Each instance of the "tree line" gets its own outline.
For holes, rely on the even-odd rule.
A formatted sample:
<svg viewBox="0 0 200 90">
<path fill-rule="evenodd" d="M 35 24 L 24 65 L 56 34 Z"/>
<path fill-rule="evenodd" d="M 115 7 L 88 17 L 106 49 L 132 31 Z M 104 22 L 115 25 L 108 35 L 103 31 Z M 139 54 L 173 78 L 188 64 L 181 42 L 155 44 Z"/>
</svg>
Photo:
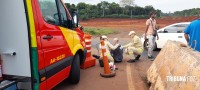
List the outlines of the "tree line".
<svg viewBox="0 0 200 90">
<path fill-rule="evenodd" d="M 95 4 L 97 5 L 86 4 L 88 3 L 81 2 L 76 5 L 75 4 L 65 3 L 70 12 L 74 11 L 78 12 L 80 19 L 85 20 L 89 19 L 90 18 L 127 18 L 144 19 L 149 18 L 149 13 L 152 11 L 156 11 L 158 17 L 173 16 L 200 16 L 200 8 L 197 8 L 189 9 L 181 11 L 177 11 L 173 13 L 164 13 L 160 10 L 159 9 L 155 9 L 154 7 L 150 5 L 143 7 L 138 6 L 133 4 L 134 3 L 129 2 L 129 3 L 120 2 L 121 4 L 116 3 L 114 2 L 110 3 L 106 1 L 100 1 L 102 2 Z M 128 0 L 120 0 L 123 1 L 130 1 Z"/>
<path fill-rule="evenodd" d="M 177 12 L 172 13 L 168 12 L 170 13 L 163 13 L 162 16 L 186 16 L 184 17 L 191 16 L 200 16 L 200 8 L 194 8 L 192 9 L 188 9 L 180 11 L 175 11 Z"/>
<path fill-rule="evenodd" d="M 138 18 L 136 19 L 145 18 L 149 18 L 149 13 L 152 11 L 157 11 L 157 15 L 160 16 L 161 12 L 161 10 L 156 9 L 152 6 L 148 5 L 150 6 L 141 7 L 136 5 L 128 5 L 120 6 L 120 4 L 114 2 L 110 3 L 106 1 L 101 1 L 101 2 L 95 5 L 87 4 L 83 2 L 78 3 L 77 5 L 68 3 L 65 3 L 65 4 L 69 10 L 70 11 L 74 11 L 78 12 L 79 16 L 82 20 L 86 20 L 90 18 Z"/>
</svg>

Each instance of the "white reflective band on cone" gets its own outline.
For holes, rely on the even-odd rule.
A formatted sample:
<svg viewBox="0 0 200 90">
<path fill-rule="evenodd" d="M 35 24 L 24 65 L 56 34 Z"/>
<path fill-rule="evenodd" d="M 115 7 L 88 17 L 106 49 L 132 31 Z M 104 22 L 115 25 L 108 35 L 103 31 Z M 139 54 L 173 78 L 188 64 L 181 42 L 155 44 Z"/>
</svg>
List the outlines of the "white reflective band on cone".
<svg viewBox="0 0 200 90">
<path fill-rule="evenodd" d="M 86 45 L 86 47 L 91 47 L 91 45 Z"/>
<path fill-rule="evenodd" d="M 101 49 L 106 49 L 106 47 L 105 46 L 101 46 Z"/>
<path fill-rule="evenodd" d="M 91 42 L 91 40 L 87 39 L 89 40 L 85 40 L 85 42 Z"/>
<path fill-rule="evenodd" d="M 91 51 L 92 50 L 87 50 L 87 53 L 90 53 Z"/>
</svg>

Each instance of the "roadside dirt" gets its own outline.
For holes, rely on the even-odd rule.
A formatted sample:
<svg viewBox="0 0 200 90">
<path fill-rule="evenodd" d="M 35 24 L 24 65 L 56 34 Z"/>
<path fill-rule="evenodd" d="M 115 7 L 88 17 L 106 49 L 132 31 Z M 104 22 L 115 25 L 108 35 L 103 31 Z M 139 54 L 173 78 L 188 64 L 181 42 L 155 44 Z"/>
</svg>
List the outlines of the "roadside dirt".
<svg viewBox="0 0 200 90">
<path fill-rule="evenodd" d="M 89 27 L 104 28 L 110 28 L 117 31 L 119 33 L 117 34 L 108 35 L 111 37 L 115 37 L 117 36 L 122 38 L 127 37 L 128 37 L 127 33 L 132 30 L 136 31 L 138 35 L 142 35 L 145 31 L 146 25 L 145 27 L 146 19 L 120 19 L 104 18 L 100 18 L 96 19 L 91 19 L 87 21 L 81 21 L 81 25 L 85 27 Z M 160 27 L 161 28 L 168 25 L 175 23 L 182 22 L 189 22 L 194 20 L 200 17 L 196 16 L 193 16 L 191 17 L 171 17 L 159 18 L 158 17 L 157 22 Z"/>
</svg>

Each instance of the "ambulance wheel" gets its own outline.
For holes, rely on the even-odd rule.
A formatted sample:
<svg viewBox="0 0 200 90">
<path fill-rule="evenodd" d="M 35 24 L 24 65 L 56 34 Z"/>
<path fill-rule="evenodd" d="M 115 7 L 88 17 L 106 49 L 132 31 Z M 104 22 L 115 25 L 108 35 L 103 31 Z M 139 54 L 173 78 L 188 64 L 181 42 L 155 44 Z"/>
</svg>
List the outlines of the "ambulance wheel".
<svg viewBox="0 0 200 90">
<path fill-rule="evenodd" d="M 77 84 L 79 82 L 80 78 L 80 58 L 79 54 L 76 54 L 72 63 L 70 74 L 69 78 L 69 82 L 73 84 Z"/>
</svg>

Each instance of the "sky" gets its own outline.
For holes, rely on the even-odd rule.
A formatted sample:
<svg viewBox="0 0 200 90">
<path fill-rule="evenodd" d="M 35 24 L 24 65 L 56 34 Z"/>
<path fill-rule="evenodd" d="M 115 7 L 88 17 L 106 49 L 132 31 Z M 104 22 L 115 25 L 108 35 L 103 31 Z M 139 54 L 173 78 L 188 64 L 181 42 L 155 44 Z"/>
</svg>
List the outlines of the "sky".
<svg viewBox="0 0 200 90">
<path fill-rule="evenodd" d="M 163 11 L 162 12 L 166 13 L 171 12 L 179 11 L 187 9 L 198 8 L 200 8 L 200 0 L 135 0 L 135 4 L 139 6 L 143 7 L 147 5 L 152 5 L 155 9 L 159 9 Z M 121 0 L 64 0 L 65 3 L 71 3 L 76 4 L 80 2 L 84 2 L 90 4 L 96 4 L 102 1 L 107 1 L 111 3 L 112 2 L 120 3 L 118 2 Z"/>
</svg>

